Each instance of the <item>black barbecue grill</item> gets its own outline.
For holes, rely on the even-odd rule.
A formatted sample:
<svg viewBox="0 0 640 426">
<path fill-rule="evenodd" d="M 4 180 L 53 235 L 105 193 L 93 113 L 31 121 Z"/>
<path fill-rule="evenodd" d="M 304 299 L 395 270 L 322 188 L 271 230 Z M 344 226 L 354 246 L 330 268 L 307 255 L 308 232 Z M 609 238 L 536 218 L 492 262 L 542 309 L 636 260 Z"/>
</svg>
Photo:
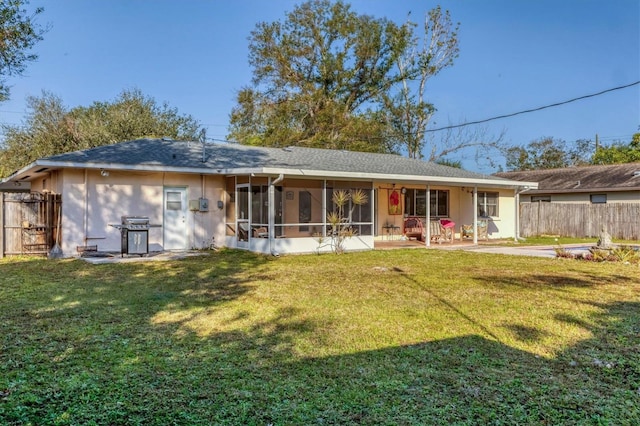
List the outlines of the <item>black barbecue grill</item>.
<svg viewBox="0 0 640 426">
<path fill-rule="evenodd" d="M 148 254 L 149 250 L 148 237 L 148 232 L 151 227 L 155 227 L 160 225 L 150 225 L 149 221 L 149 217 L 143 216 L 121 216 L 121 224 L 113 224 L 112 226 L 120 230 L 121 234 L 121 255 L 128 254 L 132 254 L 143 255 Z"/>
</svg>

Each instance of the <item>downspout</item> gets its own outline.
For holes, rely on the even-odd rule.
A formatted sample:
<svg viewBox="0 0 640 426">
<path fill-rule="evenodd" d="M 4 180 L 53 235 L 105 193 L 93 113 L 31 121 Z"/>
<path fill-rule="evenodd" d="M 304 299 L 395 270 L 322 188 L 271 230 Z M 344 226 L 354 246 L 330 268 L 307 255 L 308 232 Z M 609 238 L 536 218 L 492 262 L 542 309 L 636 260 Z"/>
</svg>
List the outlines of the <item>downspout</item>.
<svg viewBox="0 0 640 426">
<path fill-rule="evenodd" d="M 279 253 L 275 249 L 275 186 L 279 183 L 284 179 L 284 174 L 280 174 L 277 178 L 271 181 L 270 182 L 268 190 L 269 217 L 269 224 L 268 222 L 269 229 L 268 233 L 269 237 L 269 244 L 270 254 L 274 256 L 279 256 Z"/>
<path fill-rule="evenodd" d="M 88 184 L 88 171 L 85 167 L 84 172 L 84 215 L 83 220 L 84 240 L 83 244 L 85 245 L 87 244 L 88 228 L 88 199 L 89 195 Z"/>
<path fill-rule="evenodd" d="M 526 240 L 520 236 L 519 228 L 520 224 L 520 194 L 529 190 L 528 185 L 523 187 L 516 187 L 515 190 L 515 241 L 517 242 Z M 518 189 L 522 188 L 522 190 Z"/>
<path fill-rule="evenodd" d="M 431 214 L 430 207 L 430 185 L 427 185 L 426 190 L 426 219 L 425 228 L 426 226 L 425 235 L 425 239 L 426 239 L 425 243 L 428 248 L 430 245 L 431 240 L 430 223 L 431 217 L 430 219 Z"/>
<path fill-rule="evenodd" d="M 207 244 L 205 237 L 208 233 L 208 230 L 206 229 L 211 221 L 204 221 L 204 215 L 201 215 L 201 223 L 197 225 L 199 225 L 202 241 L 202 245 L 201 248 L 205 248 Z M 206 197 L 206 188 L 205 175 L 201 173 L 201 196 L 204 200 Z M 197 215 L 194 215 L 194 219 L 197 218 Z M 194 243 L 195 241 L 195 234 L 194 236 Z M 203 151 L 204 153 L 204 146 Z"/>
</svg>

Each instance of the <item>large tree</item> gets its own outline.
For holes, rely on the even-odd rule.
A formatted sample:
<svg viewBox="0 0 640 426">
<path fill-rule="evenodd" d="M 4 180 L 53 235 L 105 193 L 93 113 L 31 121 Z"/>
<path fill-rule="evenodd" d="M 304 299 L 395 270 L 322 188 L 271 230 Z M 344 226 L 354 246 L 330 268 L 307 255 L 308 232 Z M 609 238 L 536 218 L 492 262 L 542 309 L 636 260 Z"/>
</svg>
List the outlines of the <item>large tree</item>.
<svg viewBox="0 0 640 426">
<path fill-rule="evenodd" d="M 398 140 L 410 158 L 421 158 L 425 140 L 425 133 L 430 120 L 436 109 L 425 97 L 427 82 L 445 68 L 453 65 L 454 59 L 459 55 L 458 40 L 458 34 L 459 24 L 453 24 L 448 11 L 444 11 L 438 6 L 427 13 L 424 21 L 422 38 L 417 37 L 411 30 L 412 37 L 407 47 L 395 61 L 401 78 L 401 85 L 398 91 L 386 97 L 386 110 L 389 118 L 389 122 Z M 429 157 L 430 161 L 443 158 L 446 154 L 433 149 Z M 405 25 L 409 28 L 413 28 L 415 24 L 409 20 Z"/>
<path fill-rule="evenodd" d="M 545 137 L 540 139 L 532 141 L 525 146 L 514 146 L 505 150 L 506 162 L 506 168 L 510 171 L 515 171 L 558 168 L 591 164 L 594 144 L 591 140 L 579 140 L 571 144 L 559 139 L 549 137 Z"/>
<path fill-rule="evenodd" d="M 3 0 L 0 4 L 0 102 L 9 98 L 9 89 L 6 78 L 8 76 L 20 75 L 25 71 L 27 63 L 37 59 L 37 55 L 29 51 L 38 41 L 42 40 L 42 36 L 46 29 L 38 25 L 35 19 L 39 14 L 43 12 L 43 8 L 37 8 L 30 14 L 23 8 L 29 1 L 17 0 Z"/>
<path fill-rule="evenodd" d="M 253 68 L 253 86 L 244 88 L 238 93 L 237 104 L 231 114 L 229 138 L 245 143 L 272 146 L 296 145 L 367 151 L 391 151 L 395 142 L 390 134 L 386 115 L 381 112 L 383 98 L 402 78 L 395 68 L 396 63 L 411 41 L 410 27 L 397 25 L 389 21 L 355 13 L 346 3 L 324 0 L 312 0 L 295 7 L 284 22 L 259 23 L 249 38 L 250 64 Z"/>
<path fill-rule="evenodd" d="M 194 140 L 199 138 L 203 131 L 199 123 L 189 115 L 183 115 L 166 104 L 158 104 L 153 98 L 143 95 L 139 90 L 123 91 L 113 102 L 95 102 L 87 107 L 66 108 L 60 98 L 45 91 L 41 97 L 27 97 L 28 112 L 24 124 L 17 126 L 2 126 L 6 137 L 0 149 L 0 176 L 5 176 L 41 157 L 144 137 L 168 137 L 179 140 Z"/>
</svg>

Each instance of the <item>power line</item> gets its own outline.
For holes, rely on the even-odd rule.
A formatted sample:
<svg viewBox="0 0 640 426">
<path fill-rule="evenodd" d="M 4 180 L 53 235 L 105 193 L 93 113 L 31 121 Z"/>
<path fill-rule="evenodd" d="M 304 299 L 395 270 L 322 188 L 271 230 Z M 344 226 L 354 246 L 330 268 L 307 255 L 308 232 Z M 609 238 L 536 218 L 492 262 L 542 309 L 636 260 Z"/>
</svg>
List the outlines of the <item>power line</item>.
<svg viewBox="0 0 640 426">
<path fill-rule="evenodd" d="M 502 115 L 480 120 L 454 125 L 431 129 L 426 130 L 427 133 L 458 128 L 487 122 L 533 112 L 574 102 L 580 100 L 597 96 L 610 92 L 627 88 L 640 84 L 640 80 L 635 82 L 625 85 L 612 88 L 595 93 L 582 96 L 568 100 L 530 109 L 508 114 Z"/>
</svg>

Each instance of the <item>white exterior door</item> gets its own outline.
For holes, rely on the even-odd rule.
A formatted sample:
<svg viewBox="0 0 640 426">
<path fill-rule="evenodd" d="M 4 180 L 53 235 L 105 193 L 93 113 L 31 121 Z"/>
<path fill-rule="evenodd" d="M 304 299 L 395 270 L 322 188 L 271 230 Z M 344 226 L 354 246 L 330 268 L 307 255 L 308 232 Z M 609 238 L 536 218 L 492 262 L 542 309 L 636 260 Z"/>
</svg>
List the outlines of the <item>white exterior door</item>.
<svg viewBox="0 0 640 426">
<path fill-rule="evenodd" d="M 163 228 L 164 250 L 186 250 L 188 245 L 187 232 L 187 193 L 186 188 L 172 187 L 166 187 L 164 190 L 164 209 Z"/>
</svg>

